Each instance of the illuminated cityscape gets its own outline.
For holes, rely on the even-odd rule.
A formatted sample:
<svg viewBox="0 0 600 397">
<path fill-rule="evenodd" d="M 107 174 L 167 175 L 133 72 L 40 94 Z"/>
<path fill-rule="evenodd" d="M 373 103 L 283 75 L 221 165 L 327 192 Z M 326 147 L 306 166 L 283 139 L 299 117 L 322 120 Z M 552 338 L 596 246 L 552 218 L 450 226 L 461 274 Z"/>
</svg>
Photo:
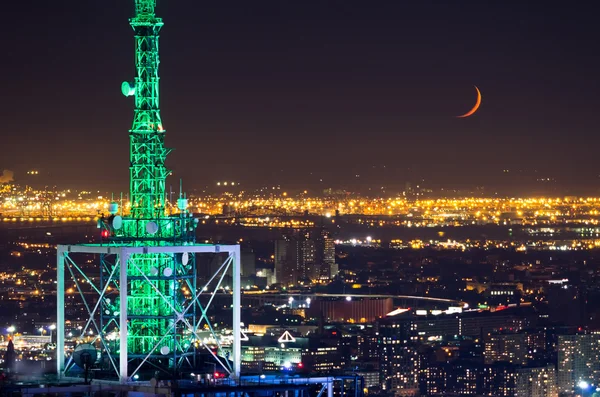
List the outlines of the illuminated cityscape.
<svg viewBox="0 0 600 397">
<path fill-rule="evenodd" d="M 593 163 L 600 140 L 595 136 L 599 58 L 593 55 L 598 28 L 594 6 L 482 2 L 278 2 L 187 2 L 130 0 L 111 5 L 65 0 L 64 4 L 15 2 L 5 5 L 6 72 L 1 74 L 4 136 L 0 164 L 0 396 L 273 397 L 303 397 L 599 397 L 600 390 L 600 172 Z"/>
</svg>

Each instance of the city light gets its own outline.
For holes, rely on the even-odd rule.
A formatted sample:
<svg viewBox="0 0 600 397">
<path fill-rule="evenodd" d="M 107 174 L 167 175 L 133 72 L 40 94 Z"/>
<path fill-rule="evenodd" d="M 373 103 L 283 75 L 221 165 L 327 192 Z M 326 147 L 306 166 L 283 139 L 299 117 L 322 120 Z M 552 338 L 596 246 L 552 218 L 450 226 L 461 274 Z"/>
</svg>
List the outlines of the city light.
<svg viewBox="0 0 600 397">
<path fill-rule="evenodd" d="M 580 380 L 577 385 L 579 388 L 583 390 L 588 389 L 589 385 L 589 383 L 583 380 Z"/>
</svg>

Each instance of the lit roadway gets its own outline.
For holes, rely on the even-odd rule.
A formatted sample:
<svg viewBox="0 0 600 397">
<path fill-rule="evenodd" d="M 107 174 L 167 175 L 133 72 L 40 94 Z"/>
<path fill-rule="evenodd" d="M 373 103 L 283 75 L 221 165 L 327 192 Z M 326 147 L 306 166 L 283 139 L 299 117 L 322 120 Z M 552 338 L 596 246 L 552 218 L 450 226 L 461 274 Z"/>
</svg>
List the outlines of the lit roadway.
<svg viewBox="0 0 600 397">
<path fill-rule="evenodd" d="M 290 292 L 286 293 L 277 291 L 243 291 L 242 298 L 249 295 L 260 296 L 268 296 L 279 297 L 287 302 L 288 297 L 298 297 L 314 299 L 315 298 L 345 298 L 349 297 L 353 299 L 359 299 L 363 298 L 372 299 L 381 299 L 390 298 L 398 300 L 402 300 L 419 302 L 442 303 L 451 305 L 462 306 L 463 302 L 457 300 L 422 296 L 400 295 L 374 294 L 358 294 L 346 293 L 340 294 L 318 293 L 296 293 Z"/>
</svg>

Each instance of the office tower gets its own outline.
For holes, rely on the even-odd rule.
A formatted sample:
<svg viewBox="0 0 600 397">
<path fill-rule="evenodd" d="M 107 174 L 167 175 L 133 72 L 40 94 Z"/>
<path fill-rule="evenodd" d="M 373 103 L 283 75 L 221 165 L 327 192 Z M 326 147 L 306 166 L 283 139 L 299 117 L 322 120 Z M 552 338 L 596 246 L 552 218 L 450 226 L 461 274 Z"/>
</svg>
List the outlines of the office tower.
<svg viewBox="0 0 600 397">
<path fill-rule="evenodd" d="M 284 276 L 284 266 L 287 261 L 287 255 L 289 240 L 286 239 L 282 240 L 276 240 L 274 244 L 274 277 L 275 283 L 285 283 L 284 280 L 287 281 L 287 277 Z"/>
<path fill-rule="evenodd" d="M 317 257 L 316 261 L 320 268 L 320 279 L 332 279 L 338 272 L 338 267 L 335 261 L 335 242 L 330 233 L 326 230 L 322 230 L 316 240 L 316 245 L 317 251 L 316 253 Z"/>
<path fill-rule="evenodd" d="M 317 279 L 320 273 L 320 268 L 317 263 L 317 248 L 314 240 L 309 239 L 304 236 L 295 236 L 295 237 L 283 240 L 277 240 L 275 243 L 275 277 L 277 282 L 286 285 L 292 285 Z"/>
</svg>

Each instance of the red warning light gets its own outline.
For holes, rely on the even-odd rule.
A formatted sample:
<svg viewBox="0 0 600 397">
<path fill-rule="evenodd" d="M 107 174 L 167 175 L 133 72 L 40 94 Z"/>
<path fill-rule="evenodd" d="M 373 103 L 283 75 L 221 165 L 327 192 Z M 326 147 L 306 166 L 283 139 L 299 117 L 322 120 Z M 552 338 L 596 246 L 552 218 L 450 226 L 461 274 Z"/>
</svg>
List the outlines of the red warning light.
<svg viewBox="0 0 600 397">
<path fill-rule="evenodd" d="M 299 367 L 297 368 L 303 368 L 303 363 L 301 362 L 300 363 L 299 362 L 297 366 Z"/>
<path fill-rule="evenodd" d="M 219 378 L 221 375 L 219 372 L 214 372 L 214 378 Z"/>
<path fill-rule="evenodd" d="M 105 229 L 106 230 L 102 230 L 101 235 L 104 238 L 108 238 L 109 236 L 109 231 Z"/>
</svg>

